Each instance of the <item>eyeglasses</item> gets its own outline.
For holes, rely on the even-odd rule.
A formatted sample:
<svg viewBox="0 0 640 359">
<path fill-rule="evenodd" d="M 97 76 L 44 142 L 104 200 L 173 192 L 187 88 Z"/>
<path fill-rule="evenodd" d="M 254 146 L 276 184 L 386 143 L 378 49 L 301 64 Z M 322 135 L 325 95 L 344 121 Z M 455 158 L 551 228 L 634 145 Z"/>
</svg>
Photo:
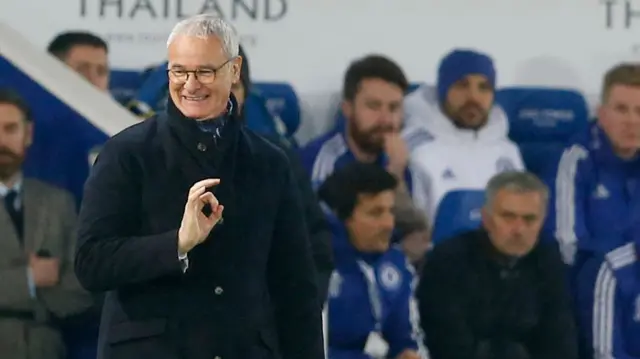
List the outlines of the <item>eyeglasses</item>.
<svg viewBox="0 0 640 359">
<path fill-rule="evenodd" d="M 183 84 L 187 82 L 190 74 L 194 74 L 196 80 L 202 84 L 210 84 L 214 82 L 217 76 L 218 71 L 219 71 L 230 62 L 236 58 L 231 58 L 216 68 L 212 69 L 199 69 L 195 70 L 173 69 L 167 69 L 167 73 L 170 81 L 175 84 Z"/>
</svg>

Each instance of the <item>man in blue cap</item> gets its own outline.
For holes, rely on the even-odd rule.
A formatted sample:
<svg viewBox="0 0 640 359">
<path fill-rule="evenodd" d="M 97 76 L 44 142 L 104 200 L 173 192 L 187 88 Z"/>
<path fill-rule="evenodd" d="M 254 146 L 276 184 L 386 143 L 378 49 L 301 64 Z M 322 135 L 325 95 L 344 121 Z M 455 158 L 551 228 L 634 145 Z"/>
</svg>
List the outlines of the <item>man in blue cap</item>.
<svg viewBox="0 0 640 359">
<path fill-rule="evenodd" d="M 491 177 L 501 171 L 523 169 L 523 164 L 519 151 L 515 144 L 508 139 L 508 122 L 503 110 L 494 105 L 496 78 L 496 72 L 492 59 L 487 55 L 476 51 L 464 49 L 456 49 L 444 57 L 439 66 L 437 86 L 422 86 L 406 98 L 404 103 L 405 109 L 406 136 L 411 152 L 411 167 L 419 173 L 422 180 L 418 183 L 414 183 L 414 202 L 433 219 L 439 203 L 449 191 L 460 189 L 483 189 Z"/>
</svg>

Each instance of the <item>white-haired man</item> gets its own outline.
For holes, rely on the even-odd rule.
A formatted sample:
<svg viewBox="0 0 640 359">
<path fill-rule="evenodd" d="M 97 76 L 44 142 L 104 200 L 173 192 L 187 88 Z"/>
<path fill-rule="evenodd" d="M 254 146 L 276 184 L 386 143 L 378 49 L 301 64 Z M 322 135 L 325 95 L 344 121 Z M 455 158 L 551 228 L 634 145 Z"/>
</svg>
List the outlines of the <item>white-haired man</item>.
<svg viewBox="0 0 640 359">
<path fill-rule="evenodd" d="M 86 186 L 80 217 L 76 272 L 82 284 L 91 291 L 107 291 L 99 343 L 99 359 L 198 359 L 293 358 L 323 359 L 321 312 L 315 272 L 299 197 L 285 155 L 260 137 L 245 129 L 237 116 L 238 105 L 231 92 L 232 85 L 239 80 L 242 59 L 238 55 L 238 36 L 226 22 L 211 15 L 198 15 L 177 24 L 168 40 L 168 71 L 170 95 L 165 113 L 129 128 L 108 141 L 98 157 Z"/>
</svg>

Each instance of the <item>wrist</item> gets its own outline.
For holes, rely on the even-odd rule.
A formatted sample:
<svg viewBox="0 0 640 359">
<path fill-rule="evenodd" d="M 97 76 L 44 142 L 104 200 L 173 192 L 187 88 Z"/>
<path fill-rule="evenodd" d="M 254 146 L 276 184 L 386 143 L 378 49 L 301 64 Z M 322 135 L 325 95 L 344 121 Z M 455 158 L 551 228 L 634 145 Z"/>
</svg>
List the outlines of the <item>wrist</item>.
<svg viewBox="0 0 640 359">
<path fill-rule="evenodd" d="M 388 167 L 387 165 L 387 171 L 399 179 L 403 177 L 406 166 L 389 165 Z"/>
<path fill-rule="evenodd" d="M 178 233 L 178 254 L 181 256 L 187 255 L 192 248 L 192 247 L 185 244 L 186 240 L 186 236 L 181 229 Z"/>
</svg>

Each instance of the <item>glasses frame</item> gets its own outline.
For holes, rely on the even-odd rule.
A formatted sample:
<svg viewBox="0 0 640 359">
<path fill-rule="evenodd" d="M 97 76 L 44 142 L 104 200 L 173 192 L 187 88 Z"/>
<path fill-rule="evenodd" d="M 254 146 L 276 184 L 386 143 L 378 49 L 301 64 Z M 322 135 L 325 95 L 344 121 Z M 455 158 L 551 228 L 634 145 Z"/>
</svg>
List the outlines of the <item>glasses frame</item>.
<svg viewBox="0 0 640 359">
<path fill-rule="evenodd" d="M 167 75 L 170 81 L 175 84 L 184 84 L 188 82 L 191 75 L 195 76 L 195 80 L 204 85 L 213 83 L 216 79 L 219 71 L 232 61 L 238 57 L 234 57 L 229 59 L 216 68 L 210 69 L 182 70 L 184 69 L 166 69 Z M 199 76 L 204 72 L 212 72 L 211 78 Z M 174 73 L 178 71 L 184 74 L 184 79 L 180 78 L 182 75 L 179 76 Z"/>
</svg>

